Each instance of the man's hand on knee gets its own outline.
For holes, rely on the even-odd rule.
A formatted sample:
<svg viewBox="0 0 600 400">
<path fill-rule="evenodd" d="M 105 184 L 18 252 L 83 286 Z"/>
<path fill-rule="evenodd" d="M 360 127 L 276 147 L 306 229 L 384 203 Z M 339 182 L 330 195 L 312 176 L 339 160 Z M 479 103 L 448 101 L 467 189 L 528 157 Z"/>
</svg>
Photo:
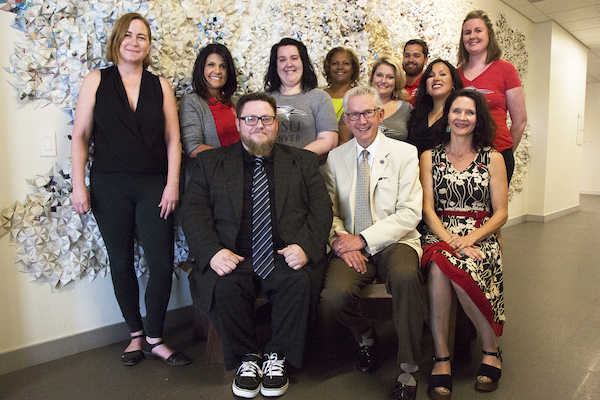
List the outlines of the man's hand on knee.
<svg viewBox="0 0 600 400">
<path fill-rule="evenodd" d="M 244 260 L 244 257 L 238 255 L 229 250 L 224 248 L 219 251 L 211 258 L 210 262 L 210 266 L 219 276 L 223 276 L 231 273 L 237 266 L 240 262 Z"/>
<path fill-rule="evenodd" d="M 344 253 L 340 256 L 346 263 L 350 267 L 354 268 L 358 273 L 365 274 L 367 270 L 366 263 L 369 260 L 359 251 L 352 251 Z"/>
<path fill-rule="evenodd" d="M 284 256 L 285 260 L 289 267 L 295 270 L 298 270 L 304 266 L 309 261 L 303 249 L 299 245 L 295 244 L 291 244 L 282 249 L 277 251 L 278 254 Z"/>
</svg>

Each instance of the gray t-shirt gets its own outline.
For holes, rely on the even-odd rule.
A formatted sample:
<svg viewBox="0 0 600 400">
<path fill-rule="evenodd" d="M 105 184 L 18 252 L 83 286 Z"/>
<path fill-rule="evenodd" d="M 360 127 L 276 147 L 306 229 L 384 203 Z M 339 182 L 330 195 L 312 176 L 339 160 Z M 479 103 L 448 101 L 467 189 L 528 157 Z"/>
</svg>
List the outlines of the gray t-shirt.
<svg viewBox="0 0 600 400">
<path fill-rule="evenodd" d="M 314 89 L 307 92 L 303 92 L 292 95 L 284 95 L 277 91 L 269 93 L 276 99 L 277 105 L 277 114 L 279 122 L 279 130 L 276 142 L 298 148 L 302 148 L 311 143 L 316 139 L 317 133 L 325 131 L 333 131 L 338 132 L 338 124 L 334 107 L 331 98 L 327 93 L 320 89 Z"/>
<path fill-rule="evenodd" d="M 406 141 L 408 137 L 408 133 L 407 122 L 414 107 L 408 103 L 403 101 L 399 101 L 397 111 L 390 116 L 384 119 L 379 125 L 381 131 L 388 137 L 402 141 Z"/>
</svg>

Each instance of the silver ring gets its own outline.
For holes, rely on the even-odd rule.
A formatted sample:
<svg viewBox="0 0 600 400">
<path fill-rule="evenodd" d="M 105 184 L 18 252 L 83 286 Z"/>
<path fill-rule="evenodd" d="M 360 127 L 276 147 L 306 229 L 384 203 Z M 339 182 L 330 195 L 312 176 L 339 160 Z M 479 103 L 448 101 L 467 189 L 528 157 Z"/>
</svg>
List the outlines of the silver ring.
<svg viewBox="0 0 600 400">
<path fill-rule="evenodd" d="M 461 250 L 460 253 L 461 256 L 464 256 L 465 254 L 465 252 Z"/>
</svg>

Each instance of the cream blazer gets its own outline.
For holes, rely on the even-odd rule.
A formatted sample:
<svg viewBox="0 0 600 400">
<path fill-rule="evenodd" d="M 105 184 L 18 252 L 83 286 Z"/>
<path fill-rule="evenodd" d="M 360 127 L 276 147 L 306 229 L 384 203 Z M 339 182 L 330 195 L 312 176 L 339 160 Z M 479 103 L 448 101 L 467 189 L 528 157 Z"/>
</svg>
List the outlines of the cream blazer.
<svg viewBox="0 0 600 400">
<path fill-rule="evenodd" d="M 378 135 L 380 141 L 372 161 L 370 181 L 370 202 L 373 225 L 361 232 L 367 243 L 366 252 L 374 255 L 393 243 L 404 243 L 414 248 L 420 258 L 422 254 L 419 234 L 416 228 L 422 217 L 422 203 L 423 199 L 422 188 L 419 178 L 419 170 L 417 150 L 413 145 L 389 138 L 379 131 Z M 327 158 L 325 179 L 330 197 L 333 204 L 333 222 L 329 238 L 330 246 L 336 238 L 335 231 L 354 233 L 354 220 L 357 162 L 356 140 L 353 139 L 331 151 Z"/>
</svg>

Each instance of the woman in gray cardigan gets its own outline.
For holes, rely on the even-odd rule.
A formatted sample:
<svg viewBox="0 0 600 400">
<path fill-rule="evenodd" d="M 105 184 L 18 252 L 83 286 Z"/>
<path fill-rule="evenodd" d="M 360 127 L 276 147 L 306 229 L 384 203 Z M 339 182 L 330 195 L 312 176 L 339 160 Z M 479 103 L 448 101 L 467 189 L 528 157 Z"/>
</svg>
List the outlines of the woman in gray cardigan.
<svg viewBox="0 0 600 400">
<path fill-rule="evenodd" d="M 228 49 L 222 44 L 215 43 L 208 45 L 200 51 L 194 66 L 193 77 L 193 92 L 183 97 L 180 106 L 180 119 L 181 139 L 184 151 L 191 158 L 195 158 L 199 152 L 216 147 L 227 146 L 239 141 L 239 136 L 235 123 L 235 108 L 230 98 L 237 89 L 236 73 L 232 57 Z"/>
</svg>

